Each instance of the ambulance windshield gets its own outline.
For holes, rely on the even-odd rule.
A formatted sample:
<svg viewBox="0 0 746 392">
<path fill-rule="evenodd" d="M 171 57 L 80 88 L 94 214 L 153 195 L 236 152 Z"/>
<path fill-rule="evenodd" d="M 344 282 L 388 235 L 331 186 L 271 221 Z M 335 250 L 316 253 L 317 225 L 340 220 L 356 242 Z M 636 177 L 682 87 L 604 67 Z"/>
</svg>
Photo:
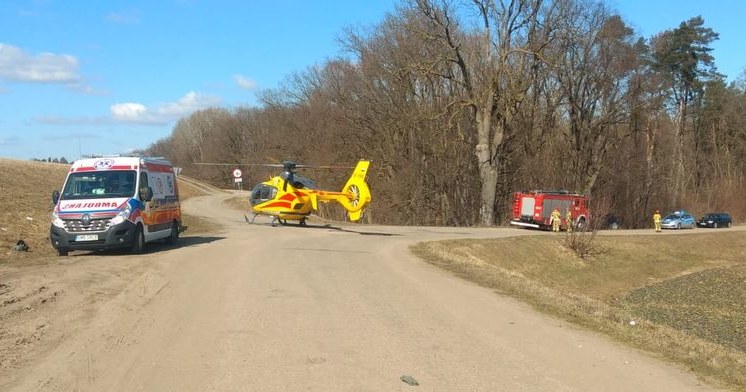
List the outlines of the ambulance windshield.
<svg viewBox="0 0 746 392">
<path fill-rule="evenodd" d="M 60 198 L 62 200 L 111 198 L 120 197 L 133 197 L 135 193 L 136 172 L 129 170 L 125 171 L 121 170 L 115 171 L 100 171 L 71 173 L 68 177 Z"/>
</svg>

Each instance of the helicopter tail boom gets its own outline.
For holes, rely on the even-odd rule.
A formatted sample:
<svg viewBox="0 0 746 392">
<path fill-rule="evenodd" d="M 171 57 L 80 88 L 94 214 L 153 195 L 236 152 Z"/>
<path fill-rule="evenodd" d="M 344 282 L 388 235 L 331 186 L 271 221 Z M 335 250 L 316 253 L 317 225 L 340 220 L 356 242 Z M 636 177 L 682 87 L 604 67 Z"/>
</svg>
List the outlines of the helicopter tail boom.
<svg viewBox="0 0 746 392">
<path fill-rule="evenodd" d="M 371 194 L 368 185 L 365 180 L 370 162 L 366 160 L 360 160 L 357 164 L 351 176 L 341 191 L 349 196 L 338 199 L 339 203 L 347 210 L 349 219 L 354 222 L 361 218 L 364 209 L 371 200 Z"/>
</svg>

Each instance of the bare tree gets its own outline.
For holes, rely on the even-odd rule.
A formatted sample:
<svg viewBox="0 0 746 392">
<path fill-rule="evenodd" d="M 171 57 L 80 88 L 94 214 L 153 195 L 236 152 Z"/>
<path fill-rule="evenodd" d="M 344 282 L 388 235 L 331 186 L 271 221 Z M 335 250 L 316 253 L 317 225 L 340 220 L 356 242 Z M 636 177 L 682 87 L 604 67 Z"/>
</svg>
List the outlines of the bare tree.
<svg viewBox="0 0 746 392">
<path fill-rule="evenodd" d="M 637 60 L 634 48 L 633 33 L 618 16 L 610 15 L 602 4 L 580 1 L 563 3 L 567 8 L 565 20 L 567 24 L 557 45 L 557 50 L 561 55 L 555 69 L 565 100 L 568 125 L 569 153 L 563 154 L 563 159 L 570 162 L 569 172 L 575 177 L 572 185 L 584 193 L 590 195 L 605 162 L 605 156 L 610 146 L 616 145 L 625 137 L 620 126 L 628 121 L 627 89 L 632 73 L 637 67 Z"/>
<path fill-rule="evenodd" d="M 477 162 L 481 184 L 480 222 L 483 226 L 495 224 L 496 193 L 501 164 L 499 153 L 507 135 L 516 131 L 516 118 L 532 85 L 531 71 L 541 60 L 542 52 L 551 38 L 546 22 L 551 19 L 551 6 L 546 9 L 542 19 L 542 0 L 501 1 L 485 0 L 475 0 L 471 3 L 476 14 L 474 30 L 468 35 L 458 24 L 453 6 L 445 1 L 437 4 L 430 0 L 418 0 L 411 6 L 427 19 L 423 31 L 426 38 L 436 42 L 448 50 L 447 57 L 441 60 L 455 67 L 456 73 L 440 76 L 457 81 L 466 93 L 461 105 L 473 115 L 475 140 L 474 152 Z"/>
</svg>

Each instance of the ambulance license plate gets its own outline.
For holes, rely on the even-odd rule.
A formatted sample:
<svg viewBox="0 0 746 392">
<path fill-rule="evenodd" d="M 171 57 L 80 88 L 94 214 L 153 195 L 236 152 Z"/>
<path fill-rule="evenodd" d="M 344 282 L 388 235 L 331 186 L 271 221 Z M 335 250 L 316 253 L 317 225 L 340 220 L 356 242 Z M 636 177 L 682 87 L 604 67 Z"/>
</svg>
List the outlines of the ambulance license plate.
<svg viewBox="0 0 746 392">
<path fill-rule="evenodd" d="M 94 241 L 98 240 L 98 235 L 94 234 L 85 234 L 81 235 L 77 235 L 76 237 L 76 241 Z"/>
</svg>

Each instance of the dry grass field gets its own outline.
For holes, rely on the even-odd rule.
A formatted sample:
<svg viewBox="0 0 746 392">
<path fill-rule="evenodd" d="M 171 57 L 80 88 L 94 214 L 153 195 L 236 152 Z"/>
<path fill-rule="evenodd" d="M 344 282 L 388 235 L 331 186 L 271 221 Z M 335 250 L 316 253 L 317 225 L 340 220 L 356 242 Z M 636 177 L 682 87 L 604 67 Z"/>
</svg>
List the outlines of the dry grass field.
<svg viewBox="0 0 746 392">
<path fill-rule="evenodd" d="M 715 229 L 684 235 L 598 236 L 594 240 L 604 252 L 582 260 L 564 246 L 564 236 L 534 236 L 489 240 L 453 240 L 418 244 L 412 249 L 424 259 L 459 276 L 526 302 L 538 309 L 608 335 L 627 344 L 647 350 L 684 365 L 703 377 L 740 390 L 746 389 L 746 248 L 746 234 L 743 230 Z"/>
<path fill-rule="evenodd" d="M 61 164 L 12 160 L 0 158 L 0 183 L 2 187 L 0 194 L 0 256 L 0 262 L 8 260 L 30 259 L 35 257 L 57 255 L 49 241 L 49 229 L 51 222 L 51 214 L 53 207 L 51 192 L 61 188 L 70 166 L 66 164 Z M 19 239 L 23 239 L 30 248 L 30 252 L 15 252 L 13 248 Z"/>
</svg>

